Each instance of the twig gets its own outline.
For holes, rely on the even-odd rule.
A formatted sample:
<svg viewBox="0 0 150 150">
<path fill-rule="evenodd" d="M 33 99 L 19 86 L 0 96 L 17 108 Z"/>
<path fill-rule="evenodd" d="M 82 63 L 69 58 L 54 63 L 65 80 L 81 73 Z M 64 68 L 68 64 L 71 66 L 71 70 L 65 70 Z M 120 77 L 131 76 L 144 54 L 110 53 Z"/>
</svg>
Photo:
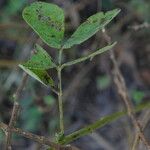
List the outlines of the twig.
<svg viewBox="0 0 150 150">
<path fill-rule="evenodd" d="M 21 130 L 23 129 L 11 127 L 11 132 L 13 132 L 27 138 L 39 143 L 42 144 L 50 146 L 56 149 L 57 150 L 59 150 L 61 146 L 60 145 L 53 142 L 51 142 L 51 140 L 45 137 L 41 136 L 39 136 L 35 134 L 28 132 Z M 5 132 L 7 132 L 10 128 L 9 126 L 1 122 L 0 123 L 0 128 Z"/>
<path fill-rule="evenodd" d="M 0 29 L 1 29 L 5 30 L 6 28 L 6 30 L 12 28 L 18 28 L 16 29 L 20 28 L 22 29 L 23 28 L 28 28 L 25 24 L 20 22 L 21 23 L 16 22 L 18 23 L 13 22 L 11 23 L 0 23 Z"/>
<path fill-rule="evenodd" d="M 24 137 L 32 140 L 39 143 L 39 144 L 43 145 L 47 145 L 55 149 L 56 150 L 79 150 L 79 149 L 73 146 L 67 145 L 68 146 L 63 146 L 59 144 L 52 142 L 50 139 L 43 136 L 41 136 L 34 134 L 30 132 L 25 131 L 19 128 L 17 128 L 11 127 L 11 133 L 12 132 L 13 132 Z M 0 123 L 0 129 L 1 129 L 5 132 L 7 132 L 10 127 L 7 125 L 1 122 Z"/>
<path fill-rule="evenodd" d="M 126 106 L 128 114 L 132 121 L 135 128 L 141 139 L 147 148 L 150 149 L 150 146 L 146 139 L 139 123 L 136 118 L 133 110 L 133 106 L 130 99 L 128 94 L 127 87 L 126 87 L 124 79 L 120 71 L 116 60 L 114 54 L 114 53 L 111 49 L 110 54 L 110 58 L 112 62 L 113 66 L 113 72 L 112 70 L 114 81 L 114 82 L 116 86 L 118 93 L 124 102 Z M 111 42 L 111 37 L 109 37 L 105 30 L 103 30 L 103 34 L 105 39 L 108 44 L 112 43 Z"/>
<path fill-rule="evenodd" d="M 141 117 L 140 122 L 142 122 L 142 130 L 144 130 L 148 122 L 149 122 L 150 110 L 147 110 L 145 114 L 144 112 L 144 118 L 142 114 Z M 137 133 L 134 140 L 132 147 L 132 150 L 136 150 L 137 145 L 139 142 L 139 137 L 140 137 L 138 133 Z"/>
<path fill-rule="evenodd" d="M 22 62 L 15 60 L 0 60 L 0 67 L 10 68 L 15 67 L 17 67 L 18 64 L 22 63 Z"/>
<path fill-rule="evenodd" d="M 21 83 L 16 91 L 16 92 L 13 97 L 14 97 L 14 104 L 13 109 L 10 120 L 9 124 L 9 128 L 7 128 L 6 135 L 6 145 L 5 149 L 7 150 L 11 150 L 11 138 L 12 134 L 11 129 L 16 123 L 16 119 L 17 120 L 20 108 L 19 102 L 18 102 L 22 91 L 24 87 L 27 80 L 28 75 L 25 73 L 24 75 Z"/>
<path fill-rule="evenodd" d="M 78 149 L 71 146 L 70 147 L 68 146 L 62 146 L 58 144 L 53 142 L 48 138 L 31 133 L 23 130 L 19 128 L 17 128 L 11 127 L 11 133 L 12 132 L 16 133 L 17 134 L 32 140 L 41 144 L 50 146 L 51 147 L 55 148 L 55 150 L 76 150 Z M 75 132 L 76 133 L 73 133 L 73 138 L 70 139 L 70 138 L 72 135 L 72 134 L 67 136 L 66 135 L 67 139 L 64 141 L 64 145 L 66 142 L 66 144 L 71 141 L 84 135 L 85 131 L 86 132 L 89 134 L 89 130 L 88 133 L 87 130 L 89 128 L 91 128 L 91 126 L 94 126 L 93 130 L 97 129 L 98 128 L 101 126 L 98 127 L 98 125 L 99 125 L 103 126 L 107 123 L 115 120 L 118 119 L 123 116 L 127 114 L 127 112 L 123 111 L 125 112 L 119 112 L 112 114 L 109 116 L 107 116 L 104 118 L 103 119 L 101 118 L 103 121 L 101 122 L 102 121 L 97 121 L 97 122 L 88 126 L 87 127 Z M 136 112 L 140 111 L 140 110 L 148 108 L 146 109 L 149 109 L 150 107 L 150 103 L 146 103 L 136 107 L 134 110 Z M 0 123 L 0 129 L 1 129 L 5 132 L 7 132 L 8 128 L 10 129 L 10 127 L 7 125 L 1 122 Z M 78 134 L 78 133 L 82 133 L 83 134 Z M 114 116 L 114 118 L 111 117 Z M 111 120 L 109 119 L 110 117 L 111 119 Z M 63 141 L 60 142 L 63 143 Z M 92 131 L 91 129 L 90 132 Z"/>
</svg>

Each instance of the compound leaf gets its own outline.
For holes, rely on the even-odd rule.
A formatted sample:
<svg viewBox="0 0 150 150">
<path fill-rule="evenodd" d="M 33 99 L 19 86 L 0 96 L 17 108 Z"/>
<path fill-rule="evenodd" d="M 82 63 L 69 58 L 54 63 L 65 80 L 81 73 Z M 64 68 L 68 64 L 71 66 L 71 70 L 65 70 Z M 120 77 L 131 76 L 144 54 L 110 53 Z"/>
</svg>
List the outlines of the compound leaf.
<svg viewBox="0 0 150 150">
<path fill-rule="evenodd" d="M 42 40 L 50 46 L 56 48 L 60 48 L 62 44 L 62 42 L 64 35 L 64 14 L 63 10 L 56 5 L 48 3 L 42 2 L 35 2 L 30 5 L 23 10 L 23 17 L 24 19 L 33 29 L 40 37 Z"/>
<path fill-rule="evenodd" d="M 72 35 L 65 43 L 63 47 L 64 48 L 69 48 L 73 46 L 74 45 L 79 44 L 90 38 L 92 36 L 97 32 L 102 29 L 117 15 L 120 11 L 120 9 L 115 9 L 110 11 L 109 11 L 105 13 L 101 12 L 97 13 L 98 14 L 93 15 L 87 19 L 84 23 L 82 23 Z"/>
</svg>

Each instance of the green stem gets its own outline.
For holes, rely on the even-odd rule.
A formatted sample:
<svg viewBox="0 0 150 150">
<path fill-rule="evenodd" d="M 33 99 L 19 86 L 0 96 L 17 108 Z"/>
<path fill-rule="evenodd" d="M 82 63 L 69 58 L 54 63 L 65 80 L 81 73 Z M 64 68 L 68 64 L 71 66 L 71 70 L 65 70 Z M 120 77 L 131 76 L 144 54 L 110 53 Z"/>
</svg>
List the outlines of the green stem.
<svg viewBox="0 0 150 150">
<path fill-rule="evenodd" d="M 69 62 L 67 62 L 61 65 L 63 66 L 61 67 L 62 69 L 66 67 L 71 66 L 78 63 L 82 62 L 88 59 L 91 59 L 100 54 L 110 49 L 115 45 L 116 45 L 116 42 L 112 43 L 114 44 L 109 45 L 98 50 L 94 52 L 93 53 L 83 57 L 77 59 Z"/>
<path fill-rule="evenodd" d="M 109 123 L 111 123 L 111 122 L 120 118 L 123 116 L 127 115 L 127 111 L 123 111 L 121 112 L 117 112 L 102 118 L 94 123 L 83 128 L 69 135 L 65 136 L 65 137 L 61 142 L 60 140 L 60 144 L 64 145 L 69 143 L 83 136 L 87 135 L 92 132 L 99 128 L 100 128 Z M 149 108 L 150 108 L 150 103 L 145 103 L 147 104 L 142 104 L 136 107 L 135 106 L 134 112 L 138 112 L 142 110 L 142 109 Z"/>
<path fill-rule="evenodd" d="M 60 66 L 61 66 L 62 56 L 63 51 L 62 47 L 59 51 L 58 61 L 59 65 Z"/>
<path fill-rule="evenodd" d="M 60 49 L 59 52 L 58 62 L 59 64 L 57 71 L 58 71 L 58 91 L 59 89 L 58 96 L 59 109 L 60 121 L 59 119 L 60 123 L 60 128 L 61 134 L 64 134 L 64 120 L 63 111 L 63 107 L 62 92 L 62 86 L 61 71 L 62 71 L 61 66 L 62 55 L 63 49 Z"/>
<path fill-rule="evenodd" d="M 58 97 L 59 108 L 60 118 L 60 129 L 62 134 L 64 134 L 64 125 L 63 112 L 63 107 L 62 94 L 62 88 L 61 75 L 61 70 L 59 67 L 58 72 L 58 76 L 59 82 L 58 86 L 59 90 Z"/>
<path fill-rule="evenodd" d="M 68 144 L 73 141 L 83 136 L 87 135 L 92 132 L 99 128 L 100 128 L 107 124 L 111 123 L 111 122 L 116 120 L 122 117 L 127 115 L 127 111 L 120 111 L 122 112 L 117 112 L 110 115 L 104 117 L 94 123 L 83 128 L 79 130 L 72 133 L 71 134 L 64 137 L 63 140 L 60 141 L 59 144 L 64 145 Z M 140 111 L 144 109 L 149 109 L 150 107 L 150 102 L 142 104 L 139 104 L 141 105 L 135 107 L 134 111 L 135 113 Z M 55 150 L 53 149 L 47 149 L 50 150 Z"/>
</svg>

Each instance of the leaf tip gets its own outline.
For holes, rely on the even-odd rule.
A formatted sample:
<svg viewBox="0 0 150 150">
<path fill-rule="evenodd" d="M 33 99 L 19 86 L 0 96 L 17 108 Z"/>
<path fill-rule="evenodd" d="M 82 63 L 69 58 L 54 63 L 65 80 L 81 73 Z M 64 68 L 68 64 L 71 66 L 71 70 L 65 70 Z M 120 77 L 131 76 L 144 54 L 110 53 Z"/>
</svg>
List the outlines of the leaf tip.
<svg viewBox="0 0 150 150">
<path fill-rule="evenodd" d="M 120 8 L 116 8 L 116 10 L 118 13 L 122 10 Z"/>
<path fill-rule="evenodd" d="M 114 8 L 114 15 L 115 13 L 114 17 L 118 15 L 121 11 L 121 9 L 120 8 L 116 8 L 115 10 Z"/>
<path fill-rule="evenodd" d="M 113 44 L 114 47 L 117 43 L 117 42 L 116 40 Z"/>
</svg>

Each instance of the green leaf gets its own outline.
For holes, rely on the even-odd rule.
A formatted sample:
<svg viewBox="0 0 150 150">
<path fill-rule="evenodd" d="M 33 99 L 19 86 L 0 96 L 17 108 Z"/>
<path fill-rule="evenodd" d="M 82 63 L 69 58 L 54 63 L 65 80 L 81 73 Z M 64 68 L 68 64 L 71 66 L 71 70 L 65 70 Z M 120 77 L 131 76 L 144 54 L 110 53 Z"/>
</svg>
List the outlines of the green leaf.
<svg viewBox="0 0 150 150">
<path fill-rule="evenodd" d="M 64 14 L 63 10 L 56 5 L 48 3 L 42 2 L 35 2 L 30 5 L 23 10 L 23 17 L 24 19 L 33 29 L 40 37 L 42 40 L 50 46 L 56 48 L 60 48 L 62 44 L 62 42 L 64 35 Z"/>
<path fill-rule="evenodd" d="M 38 45 L 36 45 L 36 49 L 34 54 L 32 56 L 28 61 L 24 63 L 19 65 L 19 67 L 20 67 L 27 73 L 34 78 L 40 82 L 45 85 L 49 85 L 54 86 L 53 80 L 52 79 L 48 74 L 46 70 L 52 68 L 56 67 L 56 66 L 52 61 L 51 57 L 48 54 L 43 48 Z"/>
<path fill-rule="evenodd" d="M 116 42 L 112 43 L 114 44 L 109 45 L 98 50 L 94 52 L 93 53 L 83 57 L 77 59 L 69 62 L 64 63 L 62 66 L 62 68 L 70 66 L 84 61 L 88 59 L 92 59 L 96 56 L 108 50 L 110 50 L 114 45 L 115 47 Z"/>
<path fill-rule="evenodd" d="M 57 66 L 52 62 L 52 58 L 50 56 L 42 47 L 37 44 L 36 44 L 34 53 L 30 60 L 23 64 L 25 68 L 26 67 L 29 69 L 36 69 L 40 70 L 53 68 Z"/>
<path fill-rule="evenodd" d="M 18 66 L 24 70 L 24 71 L 37 80 L 46 86 L 49 85 L 54 86 L 54 83 L 52 79 L 45 70 L 32 69 L 28 69 L 28 68 L 22 65 L 20 65 Z"/>
<path fill-rule="evenodd" d="M 120 11 L 120 9 L 114 9 L 114 10 L 106 12 L 105 14 L 102 12 L 100 12 L 88 18 L 87 21 L 86 21 L 80 25 L 70 38 L 66 41 L 63 47 L 64 48 L 69 48 L 73 46 L 74 45 L 79 44 L 85 41 L 95 34 L 97 32 L 102 29 L 117 15 Z"/>
</svg>

